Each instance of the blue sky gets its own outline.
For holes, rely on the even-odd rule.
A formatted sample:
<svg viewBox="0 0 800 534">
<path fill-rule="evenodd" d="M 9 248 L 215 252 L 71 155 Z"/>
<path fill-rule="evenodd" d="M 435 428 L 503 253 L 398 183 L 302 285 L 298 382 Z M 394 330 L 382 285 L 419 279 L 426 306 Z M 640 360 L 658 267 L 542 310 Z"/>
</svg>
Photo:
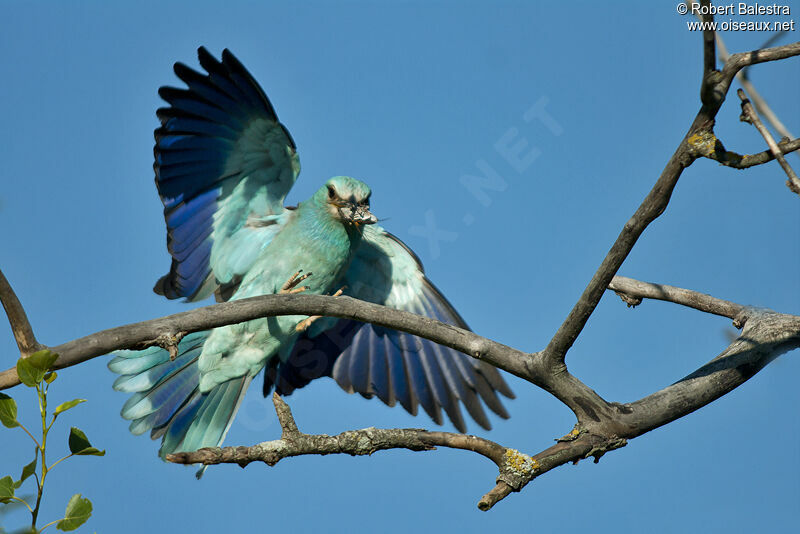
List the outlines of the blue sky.
<svg viewBox="0 0 800 534">
<path fill-rule="evenodd" d="M 196 47 L 206 45 L 215 55 L 228 46 L 260 82 L 297 143 L 303 171 L 288 201 L 304 200 L 331 175 L 352 174 L 373 187 L 372 210 L 420 255 L 428 274 L 478 333 L 523 350 L 541 350 L 565 317 L 623 225 L 652 185 L 698 110 L 702 36 L 688 32 L 673 3 L 578 3 L 568 9 L 556 3 L 403 3 L 399 4 L 226 2 L 46 3 L 10 1 L 0 21 L 0 158 L 4 164 L 0 200 L 0 266 L 18 292 L 41 341 L 53 345 L 99 330 L 188 309 L 151 293 L 152 283 L 169 268 L 163 221 L 151 169 L 158 86 L 179 84 L 170 67 L 175 60 L 196 66 Z M 474 454 L 458 451 L 376 453 L 372 458 L 307 457 L 284 460 L 276 468 L 217 466 L 197 483 L 193 469 L 164 464 L 156 457 L 157 443 L 130 435 L 118 412 L 126 396 L 113 392 L 105 357 L 62 372 L 51 393 L 52 403 L 83 396 L 89 400 L 60 419 L 51 454 L 65 450 L 68 426 L 79 425 L 107 456 L 68 461 L 51 474 L 42 516 L 45 522 L 57 518 L 72 493 L 91 497 L 96 511 L 85 529 L 100 532 L 270 530 L 302 532 L 514 529 L 564 532 L 675 531 L 742 532 L 793 526 L 800 517 L 800 399 L 798 354 L 790 352 L 732 394 L 601 459 L 554 470 L 484 514 L 474 504 L 494 484 L 495 466 Z M 800 212 L 776 163 L 741 172 L 698 160 L 681 178 L 667 212 L 647 230 L 619 274 L 694 289 L 742 303 L 800 314 Z M 608 293 L 567 358 L 571 371 L 610 401 L 633 401 L 679 379 L 718 354 L 726 345 L 731 322 L 665 303 L 647 302 L 633 311 Z M 320 380 L 288 398 L 303 432 L 331 434 L 365 426 L 437 428 L 428 419 L 342 392 L 332 380 Z M 508 404 L 511 417 L 483 436 L 532 454 L 572 428 L 574 416 L 548 394 L 510 376 L 518 398 Z M 750 76 L 790 129 L 800 130 L 800 69 L 796 60 L 754 67 Z M 248 446 L 280 435 L 271 404 L 253 387 L 225 443 Z M 740 122 L 735 95 L 719 113 L 716 132 L 730 150 L 752 153 L 765 149 L 755 129 Z M 31 458 L 23 433 L 0 428 L 0 475 L 16 473 Z M 462 182 L 488 166 L 498 175 L 500 187 L 475 196 Z M 724 36 L 733 52 L 759 47 L 765 36 L 741 32 Z M 9 368 L 17 358 L 11 331 L 0 322 L 0 350 Z M 34 422 L 34 399 L 28 390 L 14 389 L 23 422 Z M 528 159 L 514 164 L 502 155 L 502 146 L 525 141 Z M 6 528 L 20 525 L 26 516 L 17 512 L 4 517 Z"/>
</svg>

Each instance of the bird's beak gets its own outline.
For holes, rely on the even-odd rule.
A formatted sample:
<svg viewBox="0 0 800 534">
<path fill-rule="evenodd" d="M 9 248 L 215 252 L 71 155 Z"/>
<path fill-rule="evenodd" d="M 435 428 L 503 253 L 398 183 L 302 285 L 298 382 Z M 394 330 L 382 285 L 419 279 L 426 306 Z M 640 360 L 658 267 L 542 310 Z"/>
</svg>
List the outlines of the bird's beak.
<svg viewBox="0 0 800 534">
<path fill-rule="evenodd" d="M 347 220 L 357 226 L 361 224 L 374 224 L 377 222 L 377 218 L 372 214 L 366 206 L 361 206 L 352 204 L 349 210 L 344 211 L 347 215 Z"/>
</svg>

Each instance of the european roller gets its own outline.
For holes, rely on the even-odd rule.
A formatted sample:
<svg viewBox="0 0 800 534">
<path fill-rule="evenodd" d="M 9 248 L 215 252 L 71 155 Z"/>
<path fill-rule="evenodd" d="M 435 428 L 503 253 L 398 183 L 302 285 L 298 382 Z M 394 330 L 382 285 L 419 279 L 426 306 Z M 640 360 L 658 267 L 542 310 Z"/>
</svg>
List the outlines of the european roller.
<svg viewBox="0 0 800 534">
<path fill-rule="evenodd" d="M 313 294 L 346 294 L 355 298 L 423 315 L 466 329 L 466 323 L 426 276 L 416 255 L 397 238 L 380 227 L 370 209 L 371 190 L 364 182 L 343 175 L 330 178 L 307 200 L 292 208 L 282 205 L 301 168 L 295 144 L 258 83 L 227 49 L 219 62 L 202 46 L 197 53 L 205 74 L 177 62 L 173 69 L 187 88 L 160 87 L 159 94 L 169 105 L 156 111 L 162 125 L 155 132 L 155 182 L 164 207 L 171 268 L 155 285 L 154 292 L 171 299 L 228 301 L 285 291 L 303 291 Z M 284 396 L 320 377 L 332 377 L 345 391 L 378 398 L 391 407 L 398 403 L 415 416 L 420 405 L 437 424 L 443 424 L 442 409 L 460 432 L 467 430 L 460 404 L 483 429 L 492 428 L 482 404 L 504 419 L 509 417 L 497 393 L 513 399 L 513 394 L 496 368 L 451 349 L 405 333 L 345 319 L 283 316 L 264 318 L 187 335 L 179 342 L 175 358 L 157 346 L 143 351 L 119 351 L 108 367 L 118 375 L 113 388 L 133 394 L 121 409 L 134 435 L 149 432 L 153 439 L 161 439 L 160 455 L 221 445 L 252 380 L 264 369 L 264 396 L 274 390 Z"/>
</svg>

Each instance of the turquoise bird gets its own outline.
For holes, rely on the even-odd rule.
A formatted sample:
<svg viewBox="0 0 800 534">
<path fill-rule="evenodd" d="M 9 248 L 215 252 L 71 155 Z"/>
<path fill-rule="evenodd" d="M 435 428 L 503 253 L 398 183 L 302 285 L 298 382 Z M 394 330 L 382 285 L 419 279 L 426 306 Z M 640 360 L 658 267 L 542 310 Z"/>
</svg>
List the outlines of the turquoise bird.
<svg viewBox="0 0 800 534">
<path fill-rule="evenodd" d="M 173 70 L 187 88 L 160 87 L 159 94 L 169 105 L 156 111 L 162 125 L 155 131 L 155 183 L 164 206 L 168 249 L 172 257 L 171 270 L 156 283 L 153 291 L 170 299 L 202 300 L 214 295 L 218 302 L 289 291 L 319 294 L 345 293 L 355 298 L 431 317 L 464 328 L 468 326 L 426 276 L 416 255 L 397 238 L 380 227 L 370 209 L 371 189 L 357 178 L 334 176 L 298 207 L 284 207 L 283 202 L 301 170 L 295 144 L 258 83 L 227 49 L 219 62 L 202 46 L 197 52 L 205 75 L 177 62 Z M 492 428 L 481 402 L 502 418 L 509 417 L 497 394 L 513 399 L 513 394 L 496 368 L 463 354 L 412 335 L 345 319 L 284 316 L 264 318 L 187 335 L 180 341 L 175 359 L 163 348 L 117 352 L 108 367 L 118 375 L 113 389 L 133 394 L 121 409 L 134 435 L 150 431 L 152 439 L 161 439 L 160 455 L 221 445 L 252 380 L 264 369 L 264 396 L 274 390 L 284 396 L 320 377 L 333 377 L 345 391 L 378 398 L 391 407 L 398 402 L 414 416 L 420 405 L 437 424 L 443 424 L 442 408 L 459 432 L 467 430 L 460 403 L 482 428 Z"/>
</svg>

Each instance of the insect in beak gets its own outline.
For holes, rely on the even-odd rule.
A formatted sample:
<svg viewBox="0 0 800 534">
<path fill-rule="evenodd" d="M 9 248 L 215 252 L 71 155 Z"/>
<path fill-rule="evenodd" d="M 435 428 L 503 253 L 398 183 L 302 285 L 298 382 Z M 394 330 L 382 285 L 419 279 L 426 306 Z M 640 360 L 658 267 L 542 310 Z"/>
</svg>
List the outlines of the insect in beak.
<svg viewBox="0 0 800 534">
<path fill-rule="evenodd" d="M 370 212 L 368 206 L 350 202 L 337 207 L 340 215 L 341 219 L 358 227 L 362 224 L 373 224 L 377 222 L 377 218 Z"/>
</svg>

